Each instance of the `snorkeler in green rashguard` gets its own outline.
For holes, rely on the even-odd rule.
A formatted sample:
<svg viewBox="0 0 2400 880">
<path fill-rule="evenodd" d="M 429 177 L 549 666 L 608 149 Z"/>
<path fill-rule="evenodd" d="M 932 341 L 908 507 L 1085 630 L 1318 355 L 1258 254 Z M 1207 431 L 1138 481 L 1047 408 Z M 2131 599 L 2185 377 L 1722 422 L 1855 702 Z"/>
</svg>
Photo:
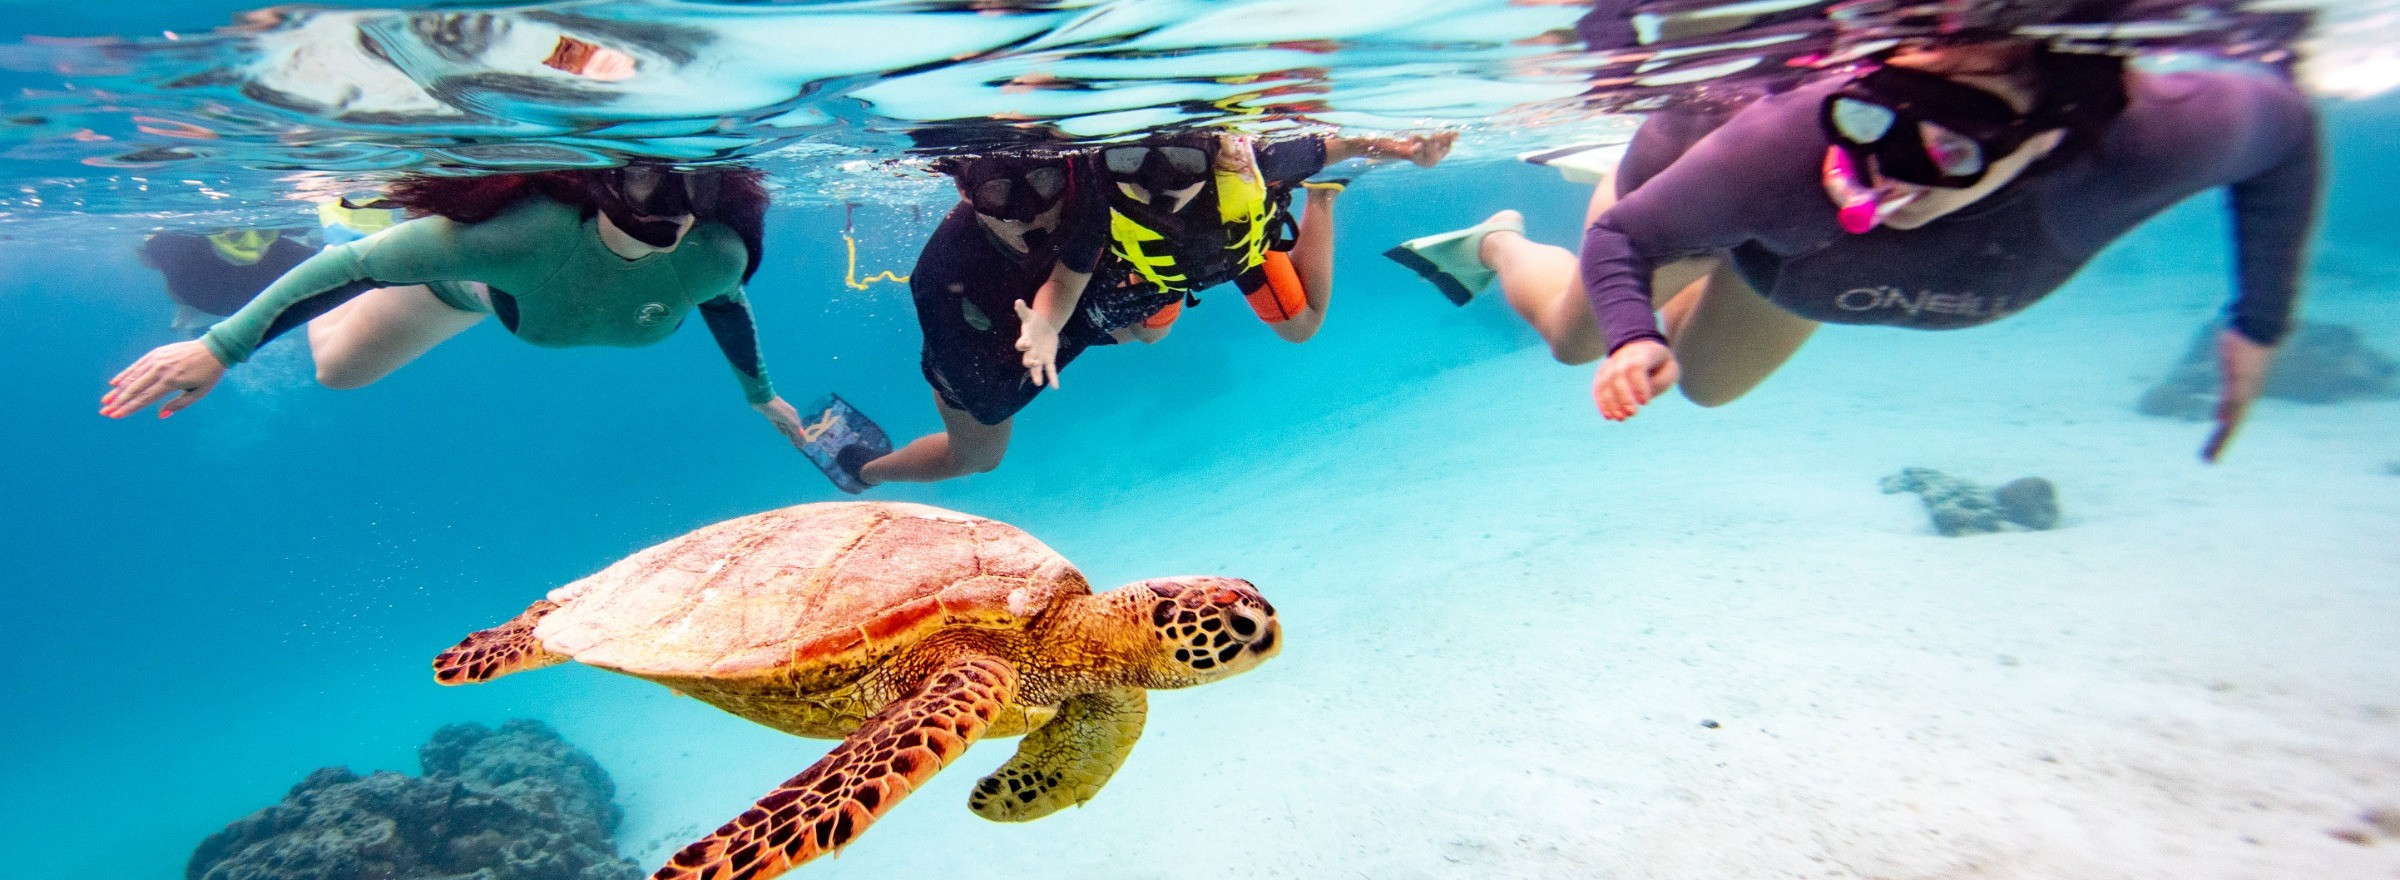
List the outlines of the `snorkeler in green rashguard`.
<svg viewBox="0 0 2400 880">
<path fill-rule="evenodd" d="M 747 172 L 680 172 L 640 165 L 606 171 L 405 180 L 389 196 L 421 217 L 308 258 L 198 340 L 158 347 L 113 379 L 101 414 L 120 418 L 162 401 L 162 419 L 206 396 L 230 366 L 248 359 L 260 344 L 306 322 L 321 384 L 354 389 L 374 382 L 492 313 L 516 336 L 545 347 L 650 345 L 670 336 L 696 307 L 735 370 L 747 400 L 797 446 L 803 443 L 800 420 L 767 382 L 743 285 L 758 264 L 766 196 Z"/>
</svg>

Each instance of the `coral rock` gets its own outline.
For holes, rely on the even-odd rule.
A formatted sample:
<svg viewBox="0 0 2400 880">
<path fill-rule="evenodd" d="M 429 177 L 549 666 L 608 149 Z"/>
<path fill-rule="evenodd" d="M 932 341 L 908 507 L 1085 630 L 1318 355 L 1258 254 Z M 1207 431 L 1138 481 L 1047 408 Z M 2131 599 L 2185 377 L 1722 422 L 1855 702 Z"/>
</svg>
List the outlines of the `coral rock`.
<svg viewBox="0 0 2400 880">
<path fill-rule="evenodd" d="M 2054 528 L 2060 517 L 2054 486 L 2044 478 L 2028 477 L 2013 481 L 1996 490 L 1928 468 L 1910 467 L 1880 480 L 1880 488 L 1885 494 L 1914 493 L 1920 496 L 1936 531 L 1945 536 L 2002 531 L 2005 522 L 2036 530 Z"/>
<path fill-rule="evenodd" d="M 2315 404 L 2327 404 L 2360 399 L 2388 398 L 2400 393 L 2400 364 L 2367 346 L 2359 332 L 2349 326 L 2303 322 L 2280 344 L 2262 392 L 2263 396 Z M 2222 325 L 2205 326 L 2166 378 L 2146 392 L 2136 406 L 2143 414 L 2192 420 L 2213 418 L 2220 384 L 2217 350 Z"/>
<path fill-rule="evenodd" d="M 2006 483 L 1994 491 L 1994 500 L 2003 518 L 2010 522 L 2032 530 L 2046 530 L 2056 526 L 2060 516 L 2055 487 L 2050 481 L 2039 477 L 2026 477 Z"/>
<path fill-rule="evenodd" d="M 199 845 L 186 869 L 187 880 L 638 880 L 642 875 L 635 863 L 618 856 L 610 836 L 622 814 L 613 801 L 613 784 L 596 762 L 538 722 L 510 721 L 496 732 L 478 725 L 445 726 L 420 750 L 423 778 L 382 771 L 363 778 L 340 766 L 318 769 L 289 791 L 284 801 L 235 822 Z"/>
</svg>

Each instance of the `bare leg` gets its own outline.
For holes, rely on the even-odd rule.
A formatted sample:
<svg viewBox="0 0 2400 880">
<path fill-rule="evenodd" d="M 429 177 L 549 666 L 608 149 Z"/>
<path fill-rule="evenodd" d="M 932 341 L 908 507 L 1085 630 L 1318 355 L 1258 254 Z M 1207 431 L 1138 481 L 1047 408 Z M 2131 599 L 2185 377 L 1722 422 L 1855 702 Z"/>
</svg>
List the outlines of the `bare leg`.
<svg viewBox="0 0 2400 880">
<path fill-rule="evenodd" d="M 1745 395 L 1790 358 L 1819 325 L 1776 306 L 1755 291 L 1722 259 L 1706 256 L 1660 266 L 1653 275 L 1653 298 L 1682 371 L 1679 384 L 1686 397 L 1703 406 L 1718 406 Z M 1479 255 L 1496 272 L 1508 303 L 1548 342 L 1555 358 L 1569 364 L 1589 363 L 1606 355 L 1605 342 L 1584 292 L 1578 258 L 1567 249 L 1532 242 L 1519 234 L 1503 230 L 1486 235 Z M 1615 203 L 1613 175 L 1599 182 L 1586 214 L 1587 225 Z"/>
<path fill-rule="evenodd" d="M 1507 302 L 1547 341 L 1555 358 L 1565 364 L 1587 364 L 1606 355 L 1605 343 L 1583 289 L 1578 256 L 1565 248 L 1533 242 L 1518 233 L 1502 230 L 1485 236 L 1479 253 L 1486 266 L 1495 271 Z M 1616 202 L 1614 173 L 1600 179 L 1587 206 L 1587 226 Z M 1493 216 L 1511 215 L 1521 224 L 1519 212 L 1504 211 Z"/>
<path fill-rule="evenodd" d="M 1660 311 L 1667 334 L 1682 370 L 1679 386 L 1686 398 L 1709 408 L 1731 402 L 1753 389 L 1793 356 L 1820 325 L 1774 305 L 1752 289 L 1736 270 L 1721 261 L 1707 276 L 1669 301 Z"/>
<path fill-rule="evenodd" d="M 319 382 L 329 388 L 352 389 L 371 384 L 480 321 L 484 315 L 455 308 L 443 303 L 424 285 L 372 289 L 310 322 L 308 331 Z"/>
<path fill-rule="evenodd" d="M 990 472 L 999 465 L 1008 445 L 1013 418 L 996 425 L 984 425 L 969 414 L 944 404 L 937 393 L 935 401 L 945 427 L 944 432 L 924 436 L 889 454 L 869 462 L 860 468 L 861 479 L 870 485 L 892 482 L 936 482 L 976 473 Z"/>
<path fill-rule="evenodd" d="M 1565 364 L 1584 364 L 1604 356 L 1604 342 L 1587 299 L 1583 295 L 1577 259 L 1574 253 L 1557 246 L 1536 243 L 1513 231 L 1499 230 L 1484 236 L 1479 254 L 1485 265 L 1494 270 L 1506 301 L 1548 344 L 1555 359 Z M 1507 210 L 1494 217 L 1517 213 Z"/>
</svg>

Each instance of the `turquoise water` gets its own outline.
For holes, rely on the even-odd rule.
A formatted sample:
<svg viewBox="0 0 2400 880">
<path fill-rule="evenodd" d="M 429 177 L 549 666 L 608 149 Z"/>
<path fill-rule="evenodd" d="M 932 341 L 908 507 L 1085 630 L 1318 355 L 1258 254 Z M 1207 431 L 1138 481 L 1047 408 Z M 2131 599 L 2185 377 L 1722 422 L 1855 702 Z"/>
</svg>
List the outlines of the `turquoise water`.
<svg viewBox="0 0 2400 880">
<path fill-rule="evenodd" d="M 1358 125 L 1465 127 L 1462 154 L 1438 169 L 1377 168 L 1339 204 L 1338 296 L 1324 333 L 1304 347 L 1277 342 L 1226 292 L 1209 297 L 1161 345 L 1094 350 L 1023 414 L 1000 471 L 946 484 L 874 491 L 1011 521 L 1075 560 L 1098 587 L 1186 571 L 1248 577 L 1282 610 L 1290 649 L 1248 676 L 1154 699 L 1148 735 L 1107 791 L 1087 807 L 1019 827 L 982 823 L 959 806 L 1009 744 L 982 745 L 848 850 L 795 876 L 1416 877 L 2400 877 L 2400 843 L 2358 819 L 2400 801 L 2400 402 L 2262 403 L 2225 464 L 2194 461 L 2206 425 L 2141 417 L 2131 406 L 2225 299 L 2225 223 L 2215 195 L 2196 198 L 2127 237 L 2042 307 L 1990 328 L 1943 334 L 1830 327 L 1758 393 L 1720 410 L 1673 400 L 1620 425 L 1591 413 L 1588 368 L 1559 367 L 1498 302 L 1456 308 L 1378 252 L 1399 240 L 1519 207 L 1539 241 L 1572 242 L 1587 192 L 1509 154 L 1624 127 L 1623 119 L 1556 119 L 1577 62 L 1511 40 L 1563 26 L 1579 8 L 1424 3 L 1421 26 L 1365 35 L 1303 15 L 1275 27 L 1362 45 L 1330 113 Z M 107 376 L 171 336 L 167 300 L 130 250 L 152 228 L 302 215 L 284 192 L 368 185 L 372 170 L 501 154 L 433 144 L 440 125 L 340 131 L 344 159 L 295 179 L 291 113 L 227 103 L 192 155 L 123 168 L 142 96 L 62 97 L 55 43 L 26 40 L 0 50 L 8 116 L 45 116 L 0 132 L 0 320 L 17 331 L 0 353 L 0 478 L 12 547 L 0 594 L 10 666 L 0 720 L 0 875 L 173 877 L 198 841 L 326 764 L 415 771 L 414 749 L 444 723 L 538 717 L 601 760 L 628 811 L 619 846 L 649 869 L 823 752 L 645 683 L 574 666 L 453 690 L 426 675 L 432 653 L 631 551 L 737 514 L 844 497 L 739 406 L 717 350 L 696 331 L 646 350 L 538 350 L 484 325 L 363 391 L 316 387 L 301 342 L 278 342 L 186 415 L 111 421 L 91 414 Z M 855 223 L 861 270 L 905 270 L 947 196 L 934 178 L 874 165 L 935 114 L 873 101 L 874 113 L 781 128 L 760 121 L 814 108 L 715 90 L 749 122 L 738 136 L 480 131 L 464 142 L 754 157 L 781 182 L 764 267 L 750 286 L 771 371 L 787 397 L 837 390 L 901 438 L 935 429 L 904 287 L 845 287 L 844 222 Z M 2303 313 L 2398 353 L 2400 103 L 2372 96 L 2324 99 L 2331 184 Z M 2060 484 L 2067 521 L 2058 531 L 1940 539 L 1911 499 L 1876 492 L 1879 476 L 1919 464 L 1994 483 L 2031 472 Z M 29 33 L 138 37 L 115 84 L 151 82 L 152 65 L 222 65 L 226 37 L 186 58 L 152 56 L 161 29 L 203 34 L 235 10 L 27 9 L 9 25 Z M 1110 6 L 1065 5 L 958 31 L 964 42 L 1015 45 Z M 1238 4 L 1123 4 L 1120 15 L 1240 17 Z M 1151 125 L 1149 98 L 1050 114 Z M 912 96 L 986 113 L 951 72 Z M 1141 71 L 1231 63 L 1228 50 L 1144 58 Z M 792 15 L 832 6 L 680 7 L 682 15 Z M 225 100 L 161 91 L 160 119 Z M 872 87 L 858 71 L 825 71 L 847 94 Z M 1440 70 L 1412 104 L 1407 77 Z"/>
</svg>

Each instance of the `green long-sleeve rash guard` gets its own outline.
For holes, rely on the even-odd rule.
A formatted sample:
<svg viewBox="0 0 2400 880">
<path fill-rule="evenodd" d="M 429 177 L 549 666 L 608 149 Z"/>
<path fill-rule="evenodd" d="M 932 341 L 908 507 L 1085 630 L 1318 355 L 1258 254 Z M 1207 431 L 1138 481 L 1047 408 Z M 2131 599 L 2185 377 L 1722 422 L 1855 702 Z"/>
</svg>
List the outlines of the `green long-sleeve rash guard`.
<svg viewBox="0 0 2400 880">
<path fill-rule="evenodd" d="M 482 282 L 490 288 L 493 309 L 516 336 L 546 348 L 598 345 L 633 347 L 652 345 L 672 335 L 692 309 L 699 309 L 753 404 L 775 397 L 758 352 L 754 323 L 741 284 L 748 251 L 734 230 L 715 222 L 699 222 L 673 251 L 628 260 L 609 250 L 599 237 L 597 215 L 585 218 L 578 209 L 537 195 L 527 197 L 485 222 L 468 224 L 434 216 L 412 220 L 354 242 L 325 249 L 285 274 L 234 315 L 212 327 L 200 340 L 226 365 L 243 362 L 265 341 L 373 287 L 440 282 Z"/>
</svg>

